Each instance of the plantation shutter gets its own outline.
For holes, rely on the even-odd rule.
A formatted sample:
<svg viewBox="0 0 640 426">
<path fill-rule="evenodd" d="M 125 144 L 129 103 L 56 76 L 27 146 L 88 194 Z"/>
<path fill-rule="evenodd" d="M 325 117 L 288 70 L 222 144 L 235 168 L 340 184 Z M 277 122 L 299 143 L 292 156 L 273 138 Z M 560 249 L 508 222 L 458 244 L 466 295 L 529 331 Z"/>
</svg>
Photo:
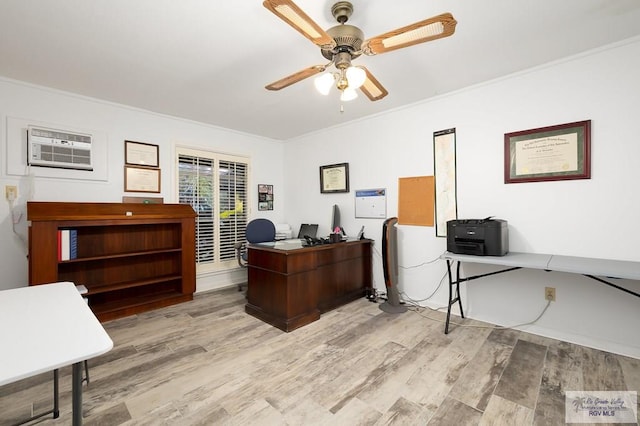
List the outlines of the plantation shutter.
<svg viewBox="0 0 640 426">
<path fill-rule="evenodd" d="M 220 197 L 219 210 L 220 214 L 219 249 L 220 260 L 234 260 L 236 255 L 234 244 L 238 241 L 245 241 L 245 230 L 247 222 L 246 206 L 247 204 L 247 164 L 229 161 L 220 161 L 218 170 L 219 178 L 219 191 Z"/>
<path fill-rule="evenodd" d="M 198 215 L 196 219 L 196 261 L 200 266 L 206 264 L 218 267 L 235 267 L 235 242 L 245 241 L 245 230 L 247 222 L 248 190 L 248 163 L 237 158 L 214 153 L 186 150 L 178 153 L 178 188 L 179 202 L 190 204 Z"/>
<path fill-rule="evenodd" d="M 190 204 L 197 214 L 196 221 L 196 263 L 214 262 L 215 236 L 213 210 L 215 202 L 213 190 L 214 164 L 212 159 L 180 155 L 179 160 L 179 202 Z"/>
</svg>

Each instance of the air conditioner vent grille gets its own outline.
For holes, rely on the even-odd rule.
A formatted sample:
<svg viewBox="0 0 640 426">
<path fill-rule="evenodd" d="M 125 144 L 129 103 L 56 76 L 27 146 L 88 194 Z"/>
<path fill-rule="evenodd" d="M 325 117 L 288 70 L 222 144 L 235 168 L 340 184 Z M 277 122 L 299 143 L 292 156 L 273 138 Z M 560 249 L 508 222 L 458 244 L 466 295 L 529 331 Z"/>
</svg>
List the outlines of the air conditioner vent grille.
<svg viewBox="0 0 640 426">
<path fill-rule="evenodd" d="M 28 156 L 30 165 L 60 168 L 68 168 L 86 170 L 93 170 L 92 165 L 91 156 L 92 140 L 91 135 L 72 133 L 51 129 L 28 127 Z"/>
</svg>

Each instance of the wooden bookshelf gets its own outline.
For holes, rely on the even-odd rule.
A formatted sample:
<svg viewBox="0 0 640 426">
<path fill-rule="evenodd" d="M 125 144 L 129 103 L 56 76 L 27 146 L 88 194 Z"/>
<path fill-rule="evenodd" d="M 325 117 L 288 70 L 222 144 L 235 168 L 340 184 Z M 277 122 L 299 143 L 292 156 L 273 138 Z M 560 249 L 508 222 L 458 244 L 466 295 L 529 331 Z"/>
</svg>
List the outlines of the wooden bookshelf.
<svg viewBox="0 0 640 426">
<path fill-rule="evenodd" d="M 27 202 L 27 218 L 30 222 L 29 233 L 29 285 L 35 285 L 61 281 L 71 281 L 88 289 L 87 297 L 92 310 L 102 322 L 161 307 L 192 300 L 195 289 L 195 213 L 191 206 L 178 204 L 97 203 Z M 76 259 L 59 260 L 58 233 L 60 229 L 73 229 L 77 231 L 76 249 L 77 255 Z"/>
</svg>

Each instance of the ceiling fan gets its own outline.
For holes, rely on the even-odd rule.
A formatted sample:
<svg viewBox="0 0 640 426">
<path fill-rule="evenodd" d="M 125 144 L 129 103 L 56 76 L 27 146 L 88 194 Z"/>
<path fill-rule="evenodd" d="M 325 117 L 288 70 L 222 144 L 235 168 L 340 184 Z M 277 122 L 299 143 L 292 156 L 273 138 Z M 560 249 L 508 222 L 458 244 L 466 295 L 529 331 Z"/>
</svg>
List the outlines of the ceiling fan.
<svg viewBox="0 0 640 426">
<path fill-rule="evenodd" d="M 314 83 L 319 92 L 327 95 L 334 84 L 341 93 L 341 100 L 345 101 L 357 98 L 357 87 L 372 101 L 377 101 L 389 94 L 379 81 L 363 66 L 352 66 L 351 62 L 363 54 L 374 55 L 449 36 L 454 33 L 457 22 L 449 12 L 423 20 L 365 40 L 363 31 L 357 27 L 346 24 L 353 11 L 353 5 L 347 1 L 339 1 L 332 6 L 331 12 L 339 24 L 325 31 L 291 0 L 264 0 L 263 5 L 269 10 L 319 47 L 323 56 L 331 62 L 321 65 L 314 65 L 276 81 L 266 86 L 267 90 L 279 90 L 312 76 L 326 71 L 333 64 L 338 71 L 317 77 Z"/>
</svg>

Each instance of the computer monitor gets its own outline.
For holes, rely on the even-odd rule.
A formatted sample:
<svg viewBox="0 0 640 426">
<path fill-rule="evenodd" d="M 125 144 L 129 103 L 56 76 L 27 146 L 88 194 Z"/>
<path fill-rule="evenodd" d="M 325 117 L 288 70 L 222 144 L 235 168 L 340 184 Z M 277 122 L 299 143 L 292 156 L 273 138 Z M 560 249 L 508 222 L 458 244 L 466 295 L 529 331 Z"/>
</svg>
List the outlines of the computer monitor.
<svg viewBox="0 0 640 426">
<path fill-rule="evenodd" d="M 334 233 L 337 228 L 344 237 L 346 234 L 341 224 L 340 213 L 339 205 L 333 205 L 332 212 L 332 219 L 330 231 L 332 233 Z"/>
<path fill-rule="evenodd" d="M 301 239 L 307 236 L 314 238 L 317 236 L 318 224 L 301 224 L 300 229 L 298 234 L 298 238 Z"/>
<path fill-rule="evenodd" d="M 330 231 L 333 233 L 337 229 L 341 228 L 340 219 L 340 211 L 338 205 L 333 205 L 332 212 L 332 219 Z"/>
</svg>

